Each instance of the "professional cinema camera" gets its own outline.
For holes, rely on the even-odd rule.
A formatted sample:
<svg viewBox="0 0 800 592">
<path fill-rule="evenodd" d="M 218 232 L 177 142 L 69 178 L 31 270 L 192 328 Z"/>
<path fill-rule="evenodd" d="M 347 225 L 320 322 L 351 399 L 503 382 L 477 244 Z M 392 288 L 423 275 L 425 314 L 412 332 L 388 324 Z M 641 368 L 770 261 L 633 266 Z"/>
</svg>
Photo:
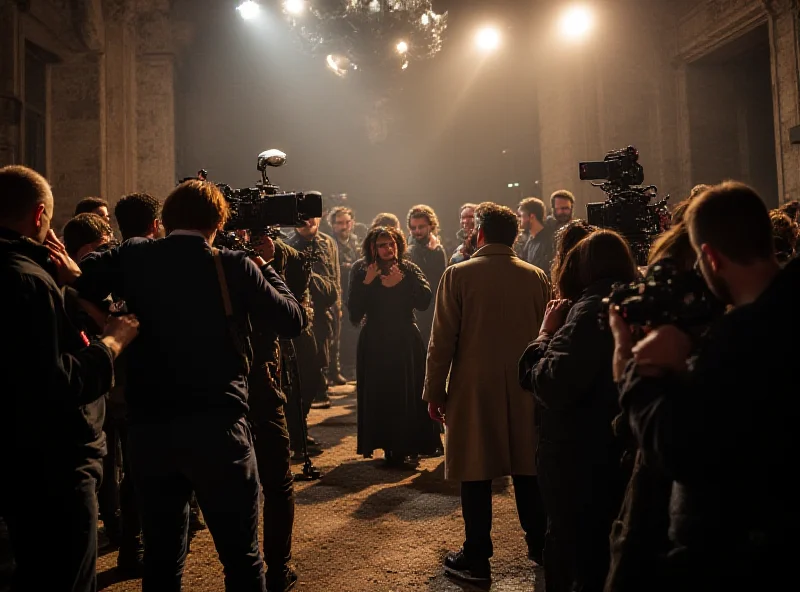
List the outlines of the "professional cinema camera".
<svg viewBox="0 0 800 592">
<path fill-rule="evenodd" d="M 601 162 L 581 162 L 579 166 L 581 180 L 602 180 L 604 183 L 593 183 L 609 196 L 605 202 L 587 204 L 587 220 L 589 224 L 618 232 L 627 239 L 639 265 L 646 265 L 649 249 L 654 238 L 668 228 L 670 216 L 666 204 L 669 196 L 657 201 L 657 188 L 652 185 L 643 187 L 644 177 L 643 167 L 638 163 L 639 155 L 637 148 L 630 146 L 621 150 L 609 152 Z"/>
<path fill-rule="evenodd" d="M 263 178 L 254 187 L 234 189 L 225 184 L 216 184 L 228 203 L 230 210 L 230 217 L 223 231 L 216 233 L 215 246 L 254 253 L 252 244 L 259 242 L 263 237 L 280 238 L 280 227 L 297 227 L 307 220 L 322 216 L 322 195 L 318 192 L 281 192 L 280 187 L 271 183 L 267 175 L 267 167 L 279 167 L 286 163 L 286 154 L 274 148 L 258 155 L 257 168 Z M 181 182 L 193 179 L 207 180 L 207 171 L 201 169 L 196 177 L 182 179 Z"/>
<path fill-rule="evenodd" d="M 697 270 L 684 270 L 677 261 L 669 258 L 658 261 L 649 267 L 643 280 L 627 284 L 616 284 L 613 288 L 611 295 L 603 300 L 604 305 L 600 320 L 603 327 L 608 321 L 608 310 L 613 307 L 628 324 L 640 328 L 672 324 L 689 331 L 696 327 L 704 326 L 724 311 L 724 306 L 711 292 Z"/>
</svg>

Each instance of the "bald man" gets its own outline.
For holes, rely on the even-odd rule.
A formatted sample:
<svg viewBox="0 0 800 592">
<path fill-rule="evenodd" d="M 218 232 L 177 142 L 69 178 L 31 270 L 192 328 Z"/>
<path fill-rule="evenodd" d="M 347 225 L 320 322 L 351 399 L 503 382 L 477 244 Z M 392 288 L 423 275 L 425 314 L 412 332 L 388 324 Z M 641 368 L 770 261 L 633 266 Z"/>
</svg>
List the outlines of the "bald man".
<svg viewBox="0 0 800 592">
<path fill-rule="evenodd" d="M 0 350 L 3 370 L 0 374 L 0 474 L 4 483 L 0 491 L 0 513 L 6 520 L 17 565 L 13 590 L 92 591 L 96 589 L 97 517 L 95 490 L 102 477 L 101 459 L 107 450 L 102 428 L 105 409 L 103 396 L 112 388 L 114 360 L 136 335 L 139 322 L 132 316 L 110 317 L 99 339 L 93 340 L 73 326 L 66 315 L 61 285 L 81 272 L 50 229 L 55 204 L 48 182 L 36 172 L 21 166 L 0 167 L 0 325 L 3 329 Z M 43 544 L 43 536 L 55 527 L 58 544 L 55 550 Z"/>
</svg>

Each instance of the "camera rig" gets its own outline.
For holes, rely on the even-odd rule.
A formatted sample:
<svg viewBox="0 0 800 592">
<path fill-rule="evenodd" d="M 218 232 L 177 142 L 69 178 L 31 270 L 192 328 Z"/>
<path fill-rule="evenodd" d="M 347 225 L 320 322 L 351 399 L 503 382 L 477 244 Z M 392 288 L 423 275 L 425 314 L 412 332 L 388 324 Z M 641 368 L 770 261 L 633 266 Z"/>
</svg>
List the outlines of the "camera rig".
<svg viewBox="0 0 800 592">
<path fill-rule="evenodd" d="M 602 180 L 602 183 L 592 183 L 593 186 L 598 187 L 607 195 L 607 201 L 587 204 L 587 222 L 592 225 L 617 231 L 629 242 L 638 265 L 646 265 L 650 246 L 655 238 L 669 227 L 670 218 L 666 203 L 670 196 L 659 200 L 657 187 L 653 185 L 644 186 L 644 169 L 638 161 L 640 153 L 634 146 L 607 153 L 603 161 L 595 162 L 581 162 L 579 166 L 580 180 Z"/>
<path fill-rule="evenodd" d="M 286 154 L 275 148 L 260 153 L 257 160 L 257 169 L 261 174 L 261 180 L 253 187 L 234 189 L 228 184 L 216 183 L 227 202 L 230 210 L 230 217 L 223 230 L 217 233 L 215 240 L 215 246 L 254 253 L 254 246 L 264 237 L 281 238 L 280 227 L 301 227 L 308 219 L 322 216 L 322 195 L 318 192 L 281 192 L 280 187 L 271 183 L 267 173 L 268 167 L 279 167 L 286 163 Z M 185 178 L 180 181 L 195 180 L 209 181 L 207 170 L 199 170 L 196 177 Z"/>
</svg>

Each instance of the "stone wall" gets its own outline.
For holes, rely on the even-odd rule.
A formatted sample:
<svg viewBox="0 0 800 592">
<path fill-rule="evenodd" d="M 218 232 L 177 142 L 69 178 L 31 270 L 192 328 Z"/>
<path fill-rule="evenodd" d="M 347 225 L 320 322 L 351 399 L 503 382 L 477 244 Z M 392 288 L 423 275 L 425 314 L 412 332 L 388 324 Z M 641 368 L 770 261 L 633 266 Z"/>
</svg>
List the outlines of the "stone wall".
<svg viewBox="0 0 800 592">
<path fill-rule="evenodd" d="M 101 196 L 113 204 L 124 194 L 133 191 L 147 191 L 162 198 L 173 187 L 175 178 L 173 39 L 171 32 L 171 2 L 167 0 L 32 0 L 28 3 L 0 0 L 0 165 L 24 162 L 24 131 L 20 123 L 24 118 L 24 48 L 28 41 L 52 53 L 53 61 L 48 68 L 47 161 L 46 173 L 54 187 L 57 203 L 54 225 L 58 228 L 68 219 L 77 201 L 86 196 Z"/>
<path fill-rule="evenodd" d="M 548 56 L 540 66 L 542 73 L 539 107 L 542 124 L 541 142 L 544 195 L 563 186 L 575 190 L 581 204 L 603 197 L 577 180 L 577 161 L 602 158 L 605 151 L 633 144 L 640 148 L 647 181 L 680 198 L 697 182 L 693 169 L 693 150 L 702 149 L 692 143 L 693 126 L 703 125 L 703 118 L 730 117 L 729 129 L 741 129 L 742 112 L 697 114 L 690 89 L 691 64 L 761 25 L 769 26 L 778 194 L 782 200 L 800 196 L 800 149 L 789 142 L 789 130 L 800 123 L 798 87 L 798 39 L 797 2 L 793 0 L 657 0 L 647 1 L 615 0 L 599 4 L 597 38 Z M 576 55 L 588 66 L 581 71 L 575 67 Z M 579 206 L 578 215 L 586 214 Z"/>
</svg>

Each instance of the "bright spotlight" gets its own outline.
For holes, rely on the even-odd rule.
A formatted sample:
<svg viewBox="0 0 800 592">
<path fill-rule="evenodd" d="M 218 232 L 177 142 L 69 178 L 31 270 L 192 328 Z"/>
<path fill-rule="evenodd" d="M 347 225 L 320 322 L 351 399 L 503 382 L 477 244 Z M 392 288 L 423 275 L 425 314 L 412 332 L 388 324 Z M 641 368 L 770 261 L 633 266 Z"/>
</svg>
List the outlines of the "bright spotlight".
<svg viewBox="0 0 800 592">
<path fill-rule="evenodd" d="M 484 51 L 492 51 L 498 48 L 500 44 L 500 35 L 497 29 L 490 27 L 486 27 L 479 31 L 476 37 L 476 43 L 479 48 Z"/>
<path fill-rule="evenodd" d="M 237 9 L 241 17 L 246 20 L 251 20 L 257 17 L 260 11 L 260 7 L 258 3 L 252 0 L 246 0 L 239 5 Z"/>
<path fill-rule="evenodd" d="M 407 52 L 409 48 L 408 44 L 404 41 L 400 41 L 396 46 L 397 52 L 401 54 L 405 54 Z"/>
<path fill-rule="evenodd" d="M 593 25 L 593 20 L 591 12 L 586 7 L 573 7 L 565 12 L 561 21 L 561 30 L 563 35 L 568 38 L 575 39 L 579 39 L 585 37 L 591 29 Z"/>
<path fill-rule="evenodd" d="M 302 13 L 305 9 L 305 0 L 286 0 L 284 3 L 284 7 L 287 12 L 294 15 L 298 15 Z"/>
</svg>

